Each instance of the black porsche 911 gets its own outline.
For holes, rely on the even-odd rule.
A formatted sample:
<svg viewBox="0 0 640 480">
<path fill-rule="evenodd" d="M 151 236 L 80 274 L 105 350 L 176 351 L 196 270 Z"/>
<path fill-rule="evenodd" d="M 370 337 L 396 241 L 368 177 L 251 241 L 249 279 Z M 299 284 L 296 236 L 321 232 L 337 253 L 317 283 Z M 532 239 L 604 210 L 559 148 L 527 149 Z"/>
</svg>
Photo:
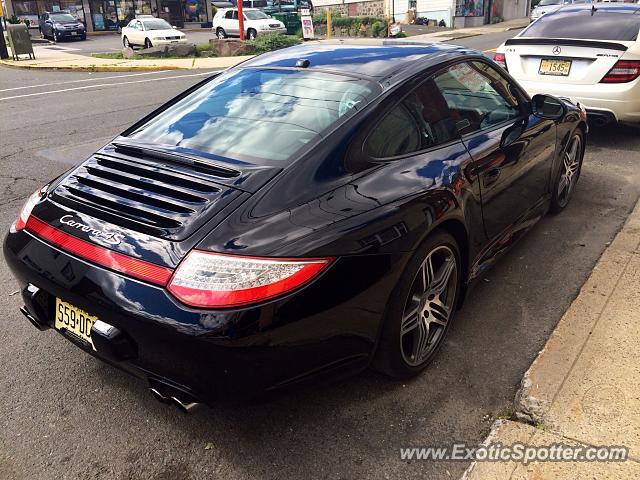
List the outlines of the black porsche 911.
<svg viewBox="0 0 640 480">
<path fill-rule="evenodd" d="M 293 47 L 257 57 L 198 84 L 138 122 L 79 165 L 31 195 L 4 242 L 4 255 L 21 285 L 25 316 L 41 331 L 51 327 L 89 353 L 146 380 L 156 398 L 184 407 L 195 402 L 212 403 L 216 398 L 272 391 L 318 377 L 350 375 L 370 365 L 394 377 L 405 378 L 421 372 L 439 349 L 470 284 L 547 211 L 560 212 L 570 200 L 581 170 L 587 127 L 583 108 L 545 94 L 530 98 L 505 71 L 479 53 L 460 47 L 439 44 L 378 46 L 317 45 Z"/>
</svg>

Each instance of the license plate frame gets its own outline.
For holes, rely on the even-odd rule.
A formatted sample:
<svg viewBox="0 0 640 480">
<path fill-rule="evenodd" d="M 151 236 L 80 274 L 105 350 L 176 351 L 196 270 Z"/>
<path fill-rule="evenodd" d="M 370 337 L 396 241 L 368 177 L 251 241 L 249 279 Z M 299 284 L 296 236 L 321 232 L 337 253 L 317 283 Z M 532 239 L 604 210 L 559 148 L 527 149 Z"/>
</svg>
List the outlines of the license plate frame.
<svg viewBox="0 0 640 480">
<path fill-rule="evenodd" d="M 544 58 L 540 60 L 538 75 L 558 76 L 562 76 L 564 77 L 569 76 L 572 66 L 572 60 L 566 59 L 552 59 Z M 560 65 L 563 68 L 559 68 Z"/>
<path fill-rule="evenodd" d="M 54 328 L 58 331 L 76 340 L 82 344 L 96 351 L 90 335 L 91 327 L 99 318 L 57 297 L 56 298 Z"/>
</svg>

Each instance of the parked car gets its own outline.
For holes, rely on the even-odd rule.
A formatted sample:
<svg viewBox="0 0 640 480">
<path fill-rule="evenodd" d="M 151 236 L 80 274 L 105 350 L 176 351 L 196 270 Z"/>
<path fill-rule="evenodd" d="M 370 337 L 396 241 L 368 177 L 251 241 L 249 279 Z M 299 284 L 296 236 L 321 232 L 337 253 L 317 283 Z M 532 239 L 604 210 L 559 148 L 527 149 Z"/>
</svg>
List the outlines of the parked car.
<svg viewBox="0 0 640 480">
<path fill-rule="evenodd" d="M 280 21 L 272 18 L 263 12 L 257 9 L 243 9 L 243 16 L 245 33 L 245 37 L 249 39 L 254 39 L 261 33 L 265 33 L 269 32 L 286 34 L 287 30 L 284 24 Z M 238 15 L 238 10 L 235 8 L 231 9 L 221 9 L 217 11 L 212 23 L 212 30 L 218 38 L 222 39 L 231 36 L 239 36 L 240 30 Z"/>
<path fill-rule="evenodd" d="M 495 58 L 531 95 L 542 92 L 569 98 L 585 106 L 593 124 L 601 125 L 614 121 L 639 123 L 640 117 L 640 43 L 638 36 L 640 29 L 640 6 L 629 4 L 602 3 L 593 8 L 589 6 L 569 6 L 544 16 L 498 48 Z"/>
<path fill-rule="evenodd" d="M 75 39 L 86 40 L 86 33 L 85 26 L 69 13 L 63 11 L 59 12 L 45 12 L 40 16 L 39 27 L 41 34 L 43 38 L 49 38 L 56 42 L 63 39 Z"/>
<path fill-rule="evenodd" d="M 314 45 L 297 46 L 261 55 L 207 79 L 133 125 L 78 166 L 36 191 L 28 200 L 4 241 L 4 257 L 21 285 L 25 316 L 40 329 L 52 328 L 85 351 L 146 380 L 156 397 L 185 408 L 196 402 L 214 403 L 217 397 L 276 390 L 319 377 L 350 375 L 370 365 L 396 378 L 415 376 L 434 358 L 471 284 L 549 210 L 560 213 L 570 201 L 580 174 L 586 135 L 585 112 L 572 103 L 547 95 L 529 96 L 509 75 L 481 53 L 449 44 L 382 46 Z"/>
<path fill-rule="evenodd" d="M 150 15 L 142 15 L 130 21 L 126 26 L 122 28 L 121 37 L 124 47 L 143 46 L 148 49 L 153 46 L 187 43 L 187 38 L 185 34 L 179 31 L 163 19 L 157 18 Z"/>
<path fill-rule="evenodd" d="M 542 16 L 548 13 L 555 11 L 564 5 L 571 4 L 573 0 L 541 0 L 536 7 L 533 8 L 530 15 L 530 21 L 532 22 L 536 20 Z"/>
</svg>

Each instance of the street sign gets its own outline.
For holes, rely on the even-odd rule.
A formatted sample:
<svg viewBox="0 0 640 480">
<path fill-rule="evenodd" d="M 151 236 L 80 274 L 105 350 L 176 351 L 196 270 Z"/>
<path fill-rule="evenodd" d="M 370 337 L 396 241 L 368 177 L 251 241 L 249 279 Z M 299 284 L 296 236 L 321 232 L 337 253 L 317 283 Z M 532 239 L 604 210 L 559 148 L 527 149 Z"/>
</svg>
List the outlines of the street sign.
<svg viewBox="0 0 640 480">
<path fill-rule="evenodd" d="M 6 26 L 12 55 L 14 60 L 19 60 L 19 55 L 28 54 L 30 59 L 35 57 L 31 40 L 29 33 L 28 28 L 25 24 L 10 24 Z"/>
<path fill-rule="evenodd" d="M 301 18 L 303 34 L 303 38 L 308 39 L 313 39 L 314 37 L 314 30 L 312 18 L 311 16 L 302 16 Z"/>
</svg>

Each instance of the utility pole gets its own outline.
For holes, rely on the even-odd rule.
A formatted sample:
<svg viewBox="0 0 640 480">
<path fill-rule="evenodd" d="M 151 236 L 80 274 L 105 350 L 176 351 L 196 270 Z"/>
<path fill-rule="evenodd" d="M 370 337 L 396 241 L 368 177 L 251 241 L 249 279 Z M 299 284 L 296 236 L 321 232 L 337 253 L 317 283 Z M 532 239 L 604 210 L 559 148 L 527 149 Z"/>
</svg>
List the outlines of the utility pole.
<svg viewBox="0 0 640 480">
<path fill-rule="evenodd" d="M 237 10 L 239 23 L 240 39 L 241 41 L 245 40 L 244 24 L 243 13 L 243 0 L 237 0 Z"/>
</svg>

